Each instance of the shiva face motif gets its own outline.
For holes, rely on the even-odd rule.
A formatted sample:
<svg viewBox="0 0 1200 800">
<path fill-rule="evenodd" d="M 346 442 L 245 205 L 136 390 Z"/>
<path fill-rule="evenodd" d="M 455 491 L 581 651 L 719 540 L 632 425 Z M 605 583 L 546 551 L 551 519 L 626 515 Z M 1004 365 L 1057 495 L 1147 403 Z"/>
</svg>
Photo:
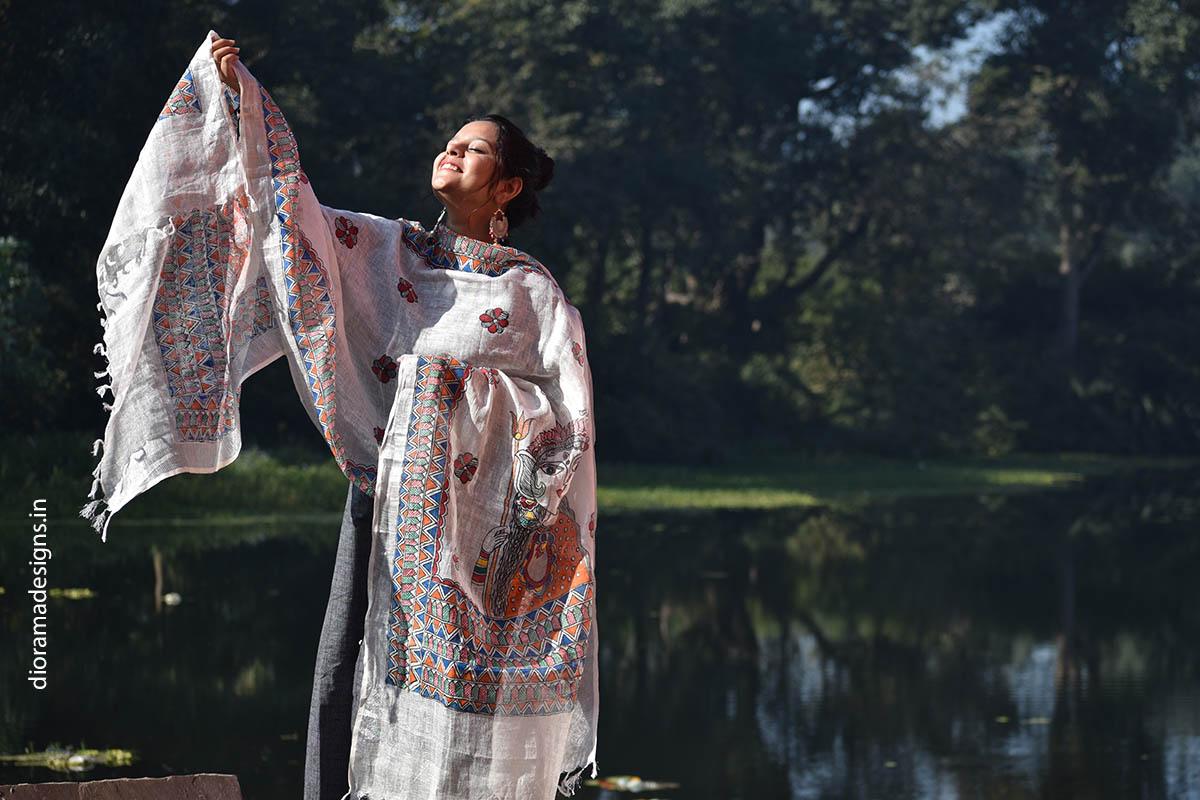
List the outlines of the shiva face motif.
<svg viewBox="0 0 1200 800">
<path fill-rule="evenodd" d="M 516 454 L 515 475 L 517 495 L 514 501 L 514 522 L 517 526 L 526 527 L 545 524 L 557 508 L 563 494 L 580 462 L 582 454 L 577 448 L 576 437 L 571 437 L 566 441 L 555 444 L 538 453 L 523 451 Z"/>
<path fill-rule="evenodd" d="M 523 590 L 539 588 L 554 558 L 553 551 L 563 543 L 555 543 L 552 527 L 563 503 L 565 493 L 588 445 L 585 419 L 564 425 L 557 425 L 537 435 L 526 449 L 517 451 L 513 459 L 513 494 L 506 520 L 490 530 L 485 537 L 472 574 L 472 582 L 482 588 L 487 612 L 502 615 L 514 594 L 519 596 Z M 531 581 L 539 587 L 528 585 Z"/>
</svg>

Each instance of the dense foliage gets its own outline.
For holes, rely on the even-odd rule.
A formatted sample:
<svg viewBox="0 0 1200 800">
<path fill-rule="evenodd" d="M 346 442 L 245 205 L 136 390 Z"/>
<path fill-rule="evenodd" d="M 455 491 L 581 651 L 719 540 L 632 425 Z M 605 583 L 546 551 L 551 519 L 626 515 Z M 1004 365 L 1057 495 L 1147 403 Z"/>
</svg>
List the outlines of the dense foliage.
<svg viewBox="0 0 1200 800">
<path fill-rule="evenodd" d="M 773 3 L 726 0 L 351 2 L 186 1 L 137 7 L 63 0 L 0 2 L 0 78 L 6 106 L 0 121 L 0 361 L 9 390 L 0 401 L 8 425 L 26 429 L 96 428 L 102 419 L 91 372 L 101 369 L 94 263 L 124 183 L 178 73 L 209 27 L 238 40 L 247 66 L 270 89 L 296 130 L 308 174 L 324 204 L 431 221 L 439 210 L 428 188 L 429 165 L 445 139 L 470 113 L 499 111 L 518 123 L 558 160 L 540 219 L 516 232 L 513 242 L 548 264 L 584 316 L 596 382 L 602 459 L 712 460 L 760 443 L 804 451 L 863 450 L 896 454 L 1072 449 L 1124 452 L 1195 452 L 1200 442 L 1200 145 L 1197 141 L 1200 7 L 1192 1 L 800 0 Z M 291 392 L 285 369 L 270 369 L 248 382 L 243 414 L 250 435 L 316 436 Z M 979 24 L 990 25 L 989 49 L 963 74 L 966 112 L 941 122 L 930 118 L 931 95 L 954 77 L 933 57 Z"/>
</svg>

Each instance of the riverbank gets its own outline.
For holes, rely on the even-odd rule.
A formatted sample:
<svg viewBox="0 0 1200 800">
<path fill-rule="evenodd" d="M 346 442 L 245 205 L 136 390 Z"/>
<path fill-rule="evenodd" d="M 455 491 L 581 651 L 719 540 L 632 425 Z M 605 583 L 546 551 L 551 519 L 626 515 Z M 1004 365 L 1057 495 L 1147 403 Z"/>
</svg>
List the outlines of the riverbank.
<svg viewBox="0 0 1200 800">
<path fill-rule="evenodd" d="M 907 460 L 860 456 L 802 458 L 776 453 L 744 454 L 726 465 L 706 466 L 630 464 L 599 462 L 599 505 L 605 514 L 669 510 L 766 509 L 854 503 L 892 497 L 1043 491 L 1076 485 L 1090 477 L 1146 469 L 1175 469 L 1200 465 L 1200 458 L 1123 457 L 1092 454 L 1028 454 L 999 457 Z M 177 525 L 198 522 L 236 524 L 296 518 L 339 521 L 344 505 L 348 484 L 333 462 L 303 450 L 268 452 L 248 446 L 232 464 L 214 474 L 182 474 L 165 480 L 121 511 L 116 520 L 129 525 Z M 58 433 L 39 437 L 11 436 L 0 439 L 0 496 L 3 500 L 5 526 L 26 525 L 24 511 L 33 497 L 48 498 L 51 519 L 60 524 L 87 525 L 76 513 L 87 499 L 93 461 L 85 434 Z"/>
</svg>

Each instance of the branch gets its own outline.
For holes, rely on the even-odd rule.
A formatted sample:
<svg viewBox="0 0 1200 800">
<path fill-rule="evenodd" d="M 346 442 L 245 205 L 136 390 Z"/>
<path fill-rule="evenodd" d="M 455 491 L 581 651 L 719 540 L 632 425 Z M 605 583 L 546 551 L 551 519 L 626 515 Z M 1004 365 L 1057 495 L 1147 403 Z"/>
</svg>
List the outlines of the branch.
<svg viewBox="0 0 1200 800">
<path fill-rule="evenodd" d="M 855 243 L 861 238 L 866 229 L 870 215 L 864 212 L 859 214 L 854 224 L 830 247 L 825 252 L 814 267 L 798 282 L 789 286 L 779 287 L 788 290 L 789 297 L 794 297 L 804 293 L 817 283 L 829 268 Z"/>
<path fill-rule="evenodd" d="M 1107 232 L 1112 214 L 1111 210 L 1112 204 L 1111 202 L 1105 209 L 1097 223 L 1093 225 L 1093 231 L 1087 252 L 1079 262 L 1080 284 L 1084 283 L 1099 261 L 1099 252 Z"/>
</svg>

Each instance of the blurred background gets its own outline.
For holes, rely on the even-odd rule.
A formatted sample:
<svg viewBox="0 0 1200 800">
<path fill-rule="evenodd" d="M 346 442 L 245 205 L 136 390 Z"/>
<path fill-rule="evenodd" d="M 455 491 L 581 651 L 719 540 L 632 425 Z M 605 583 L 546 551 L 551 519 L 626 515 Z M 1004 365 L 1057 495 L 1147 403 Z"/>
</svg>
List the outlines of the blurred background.
<svg viewBox="0 0 1200 800">
<path fill-rule="evenodd" d="M 104 545 L 77 515 L 91 485 L 91 442 L 103 433 L 95 264 L 118 200 L 165 99 L 209 28 L 238 41 L 245 66 L 270 90 L 296 132 L 306 172 L 322 204 L 432 223 L 440 209 L 428 187 L 431 160 L 468 114 L 498 111 L 516 122 L 557 161 L 540 218 L 515 231 L 512 242 L 548 266 L 584 317 L 595 384 L 600 482 L 601 780 L 585 797 L 846 798 L 1200 797 L 1200 340 L 1200 3 L 1183 0 L 803 0 L 616 0 L 606 3 L 182 0 L 167 4 L 0 0 L 0 410 L 0 609 L 6 643 L 0 650 L 0 783 L 212 771 L 238 773 L 248 799 L 299 797 L 311 676 L 346 487 L 279 360 L 247 381 L 241 406 L 246 452 L 220 474 L 172 477 L 117 515 Z M 49 497 L 55 550 L 51 690 L 29 690 L 28 511 L 35 497 Z"/>
</svg>

